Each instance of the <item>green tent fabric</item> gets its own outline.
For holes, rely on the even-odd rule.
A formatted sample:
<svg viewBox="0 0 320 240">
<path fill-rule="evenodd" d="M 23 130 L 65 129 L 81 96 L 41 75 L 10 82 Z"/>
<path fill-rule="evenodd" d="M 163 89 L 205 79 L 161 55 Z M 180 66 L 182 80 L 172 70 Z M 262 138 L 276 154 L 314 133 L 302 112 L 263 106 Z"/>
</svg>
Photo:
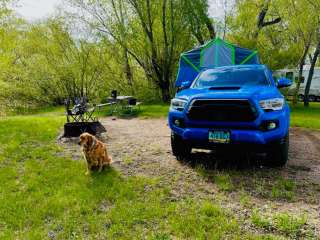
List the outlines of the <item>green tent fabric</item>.
<svg viewBox="0 0 320 240">
<path fill-rule="evenodd" d="M 191 84 L 201 70 L 206 69 L 230 65 L 253 64 L 260 64 L 260 63 L 257 51 L 253 51 L 248 49 L 239 47 L 221 39 L 217 38 L 206 44 L 182 54 L 181 54 L 178 74 L 176 82 L 176 87 L 179 87 L 183 85 L 191 85 Z"/>
</svg>

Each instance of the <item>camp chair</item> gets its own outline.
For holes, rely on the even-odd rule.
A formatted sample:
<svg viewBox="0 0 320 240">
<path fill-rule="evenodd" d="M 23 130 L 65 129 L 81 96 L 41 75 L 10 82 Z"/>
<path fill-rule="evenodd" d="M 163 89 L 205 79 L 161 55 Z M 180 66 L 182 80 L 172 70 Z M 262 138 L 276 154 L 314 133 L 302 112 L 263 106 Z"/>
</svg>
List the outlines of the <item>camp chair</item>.
<svg viewBox="0 0 320 240">
<path fill-rule="evenodd" d="M 128 115 L 132 115 L 135 109 L 138 107 L 140 111 L 140 104 L 141 106 L 142 102 L 137 102 L 137 99 L 135 98 L 130 98 L 129 100 L 128 98 L 128 102 L 127 105 L 122 106 L 122 110 L 125 112 L 128 112 Z"/>
<path fill-rule="evenodd" d="M 95 112 L 97 108 L 97 106 L 95 105 L 92 106 L 94 107 L 88 108 L 88 104 L 85 105 L 86 107 L 83 117 L 84 115 L 84 121 L 88 122 L 91 121 L 96 121 L 96 119 L 93 115 Z"/>
<path fill-rule="evenodd" d="M 89 109 L 85 98 L 75 98 L 74 101 L 76 103 L 72 109 L 70 107 L 71 102 L 69 98 L 65 101 L 67 120 L 67 122 L 84 122 L 93 121 L 97 120 L 93 117 L 94 112 L 96 111 L 96 107 L 95 105 L 91 108 Z"/>
<path fill-rule="evenodd" d="M 79 122 L 81 117 L 78 113 L 78 112 L 75 108 L 75 107 L 71 109 L 70 107 L 71 103 L 70 97 L 69 99 L 68 97 L 65 101 L 66 114 L 67 120 L 68 123 L 73 122 Z"/>
<path fill-rule="evenodd" d="M 86 98 L 84 97 L 83 96 L 80 100 L 80 106 L 79 112 L 82 117 L 82 120 L 83 122 L 96 121 L 96 119 L 93 115 L 95 112 L 97 108 L 97 106 L 95 104 L 91 106 L 88 102 Z"/>
</svg>

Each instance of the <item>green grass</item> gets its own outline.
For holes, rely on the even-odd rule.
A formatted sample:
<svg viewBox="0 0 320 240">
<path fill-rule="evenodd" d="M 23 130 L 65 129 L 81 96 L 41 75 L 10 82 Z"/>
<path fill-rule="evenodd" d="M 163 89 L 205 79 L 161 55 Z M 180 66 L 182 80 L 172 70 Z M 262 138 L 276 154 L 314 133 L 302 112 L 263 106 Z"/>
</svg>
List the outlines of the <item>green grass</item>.
<svg viewBox="0 0 320 240">
<path fill-rule="evenodd" d="M 254 209 L 254 210 L 251 216 L 251 220 L 254 225 L 260 228 L 266 229 L 268 230 L 272 228 L 272 220 L 261 215 L 257 209 Z"/>
<path fill-rule="evenodd" d="M 139 106 L 141 107 L 134 107 L 132 114 L 128 111 L 119 109 L 118 113 L 114 113 L 115 116 L 127 118 L 125 117 L 130 117 L 151 118 L 164 118 L 168 117 L 169 105 L 165 104 L 155 104 L 151 105 L 149 104 L 147 105 L 143 104 Z M 109 116 L 111 115 L 111 112 L 110 107 L 105 107 L 105 108 L 98 112 L 97 115 L 98 117 Z"/>
<path fill-rule="evenodd" d="M 146 118 L 166 118 L 168 114 L 169 109 L 169 105 L 163 104 L 159 105 L 143 105 L 141 106 L 141 110 L 139 114 L 139 117 Z"/>
<path fill-rule="evenodd" d="M 280 233 L 293 239 L 297 239 L 302 238 L 302 234 L 306 239 L 311 239 L 314 237 L 314 233 L 309 229 L 305 232 L 304 228 L 307 222 L 307 217 L 303 215 L 299 216 L 294 216 L 287 213 L 277 213 L 269 217 L 264 216 L 255 208 L 251 216 L 251 221 L 256 227 L 267 230 L 272 231 L 276 231 Z"/>
<path fill-rule="evenodd" d="M 214 176 L 214 181 L 217 185 L 220 190 L 225 191 L 232 191 L 234 188 L 234 184 L 233 186 L 232 180 L 229 174 L 227 173 L 220 173 Z"/>
<path fill-rule="evenodd" d="M 296 106 L 291 106 L 291 126 L 301 127 L 308 128 L 316 129 L 320 129 L 320 103 L 310 103 L 310 106 L 307 108 L 304 107 L 302 103 L 300 103 Z"/>
<path fill-rule="evenodd" d="M 261 237 L 241 230 L 241 221 L 236 219 L 230 211 L 213 202 L 196 199 L 183 199 L 176 201 L 170 201 L 170 188 L 158 184 L 158 180 L 139 177 L 124 177 L 116 170 L 111 168 L 100 174 L 96 173 L 85 177 L 85 162 L 71 159 L 56 142 L 56 138 L 64 123 L 64 118 L 59 111 L 48 115 L 20 116 L 10 117 L 0 120 L 0 224 L 0 239 L 140 239 L 144 238 L 149 239 L 239 239 L 243 236 L 252 239 L 257 239 Z M 149 191 L 145 191 L 147 185 Z"/>
<path fill-rule="evenodd" d="M 6 115 L 10 116 L 23 115 L 44 115 L 48 114 L 51 115 L 55 115 L 58 113 L 63 114 L 65 110 L 65 107 L 63 106 L 49 106 L 45 107 L 36 107 L 31 109 L 23 108 L 17 108 L 12 110 L 8 112 L 6 112 Z"/>
<path fill-rule="evenodd" d="M 295 236 L 299 235 L 301 230 L 306 224 L 307 217 L 305 216 L 293 216 L 286 213 L 275 214 L 274 219 L 275 227 L 280 231 L 288 235 Z"/>
<path fill-rule="evenodd" d="M 272 192 L 272 197 L 276 199 L 283 199 L 288 201 L 292 201 L 294 198 L 294 194 L 296 187 L 296 185 L 294 181 L 287 179 L 280 178 L 272 187 L 271 194 Z"/>
</svg>

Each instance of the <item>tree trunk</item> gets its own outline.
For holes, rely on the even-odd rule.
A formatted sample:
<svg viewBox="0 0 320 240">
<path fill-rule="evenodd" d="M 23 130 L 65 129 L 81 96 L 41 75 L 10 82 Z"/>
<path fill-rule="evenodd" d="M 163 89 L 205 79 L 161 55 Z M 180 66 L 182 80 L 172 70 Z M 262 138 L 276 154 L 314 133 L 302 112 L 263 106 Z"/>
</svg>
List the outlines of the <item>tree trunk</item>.
<svg viewBox="0 0 320 240">
<path fill-rule="evenodd" d="M 210 18 L 209 18 L 207 15 L 205 20 L 206 26 L 207 28 L 211 39 L 213 39 L 217 36 L 216 35 L 215 29 L 212 23 Z"/>
<path fill-rule="evenodd" d="M 308 45 L 305 45 L 304 51 L 302 56 L 300 60 L 299 67 L 299 73 L 298 80 L 295 91 L 294 90 L 293 101 L 293 105 L 296 105 L 298 101 L 298 95 L 300 88 L 303 72 L 303 66 L 304 68 L 306 58 L 310 47 L 310 43 L 306 44 Z"/>
<path fill-rule="evenodd" d="M 128 51 L 127 48 L 125 48 L 123 49 L 124 53 L 124 69 L 126 76 L 128 84 L 130 88 L 132 94 L 134 95 L 133 80 L 133 76 L 131 68 L 129 61 Z"/>
<path fill-rule="evenodd" d="M 311 85 L 314 72 L 314 70 L 318 57 L 320 53 L 320 42 L 319 42 L 315 52 L 312 58 L 311 64 L 308 76 L 307 84 L 306 85 L 305 92 L 304 97 L 305 95 L 304 101 L 304 105 L 305 107 L 309 107 L 309 93 Z"/>
<path fill-rule="evenodd" d="M 170 100 L 171 99 L 170 94 L 170 87 L 169 80 L 167 81 L 161 83 L 163 84 L 160 84 L 160 85 L 162 100 L 164 103 L 168 103 Z"/>
<path fill-rule="evenodd" d="M 196 38 L 199 44 L 202 45 L 203 45 L 205 41 L 204 40 L 203 36 L 202 36 L 201 32 L 194 31 L 193 34 Z"/>
</svg>

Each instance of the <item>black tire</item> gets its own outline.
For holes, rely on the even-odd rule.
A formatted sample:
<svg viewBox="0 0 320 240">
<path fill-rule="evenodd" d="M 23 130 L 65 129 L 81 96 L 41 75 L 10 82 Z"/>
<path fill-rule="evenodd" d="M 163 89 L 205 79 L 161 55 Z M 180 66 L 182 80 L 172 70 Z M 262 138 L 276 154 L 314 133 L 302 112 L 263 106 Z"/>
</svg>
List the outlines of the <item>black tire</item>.
<svg viewBox="0 0 320 240">
<path fill-rule="evenodd" d="M 191 153 L 192 149 L 190 145 L 190 144 L 185 141 L 178 135 L 172 132 L 171 135 L 171 145 L 173 154 L 178 160 L 182 160 L 188 158 Z"/>
<path fill-rule="evenodd" d="M 289 140 L 289 135 L 288 135 L 279 142 L 271 144 L 268 149 L 267 156 L 267 165 L 271 167 L 284 167 L 286 164 L 288 160 Z"/>
</svg>

